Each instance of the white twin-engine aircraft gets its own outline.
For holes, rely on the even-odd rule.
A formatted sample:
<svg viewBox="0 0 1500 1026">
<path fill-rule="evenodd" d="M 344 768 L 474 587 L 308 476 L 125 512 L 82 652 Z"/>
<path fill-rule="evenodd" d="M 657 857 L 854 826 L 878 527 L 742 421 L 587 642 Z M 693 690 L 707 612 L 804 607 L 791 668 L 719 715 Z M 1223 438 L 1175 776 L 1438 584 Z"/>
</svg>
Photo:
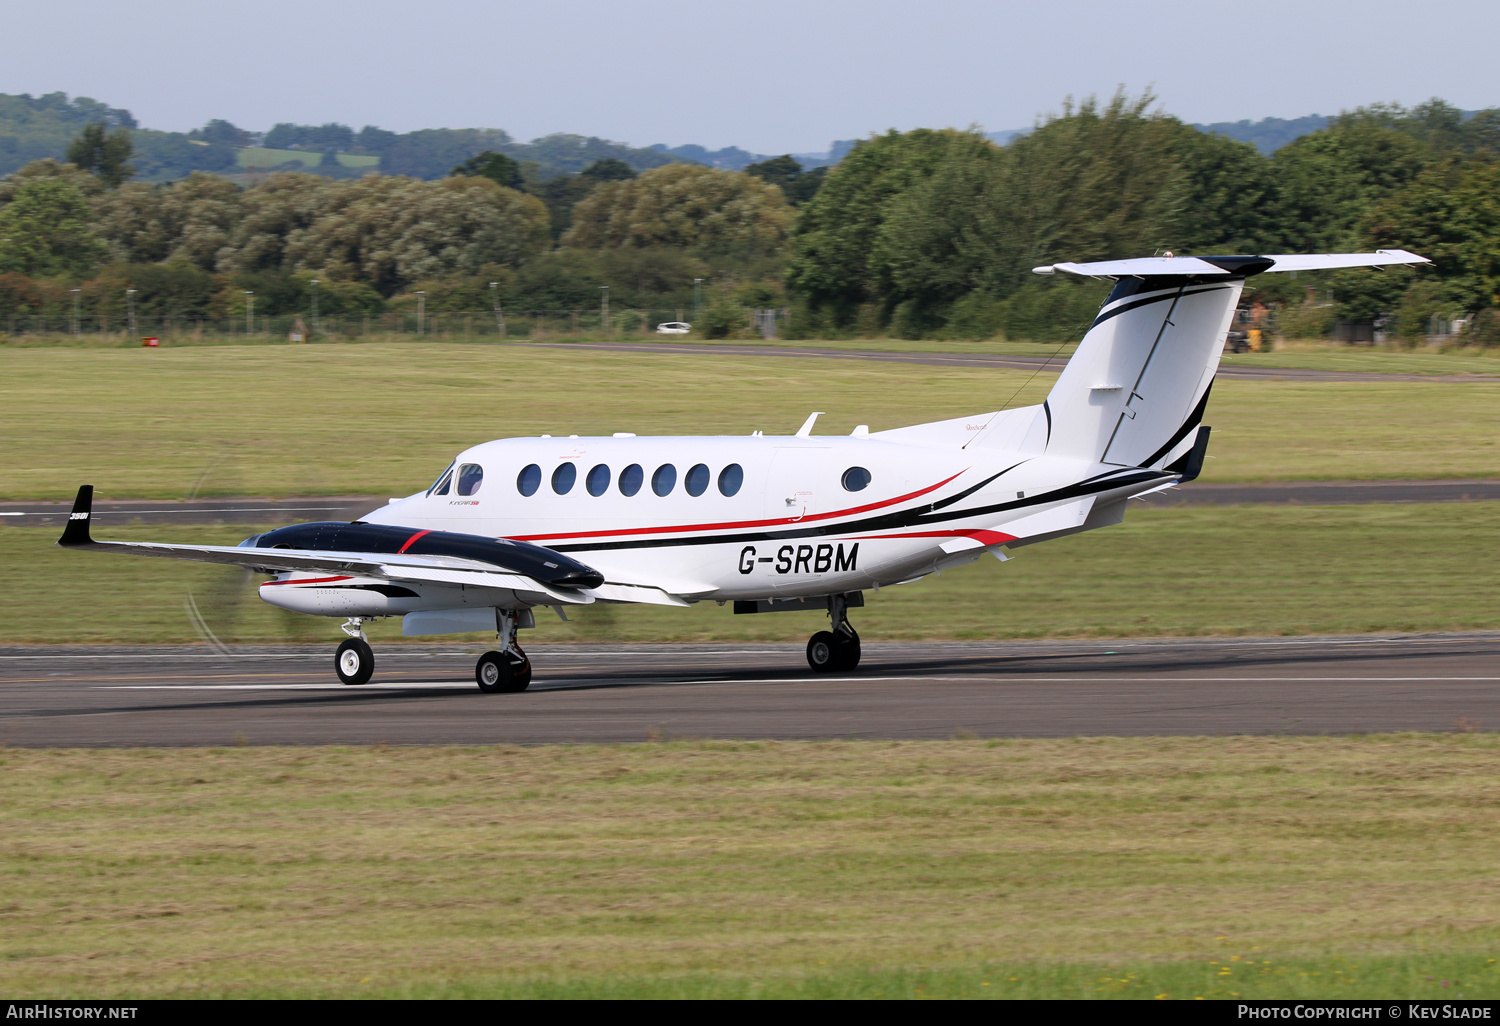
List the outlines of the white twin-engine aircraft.
<svg viewBox="0 0 1500 1026">
<path fill-rule="evenodd" d="M 806 651 L 812 669 L 823 672 L 851 671 L 860 660 L 860 639 L 847 618 L 866 590 L 904 583 L 984 555 L 1119 523 L 1128 499 L 1194 479 L 1202 466 L 1210 429 L 1200 425 L 1223 346 L 1246 279 L 1258 273 L 1427 262 L 1400 249 L 1372 254 L 1164 257 L 1038 267 L 1035 271 L 1110 278 L 1117 283 L 1043 404 L 873 433 L 863 425 L 843 437 L 814 435 L 815 412 L 794 435 L 517 438 L 486 442 L 462 452 L 428 489 L 392 502 L 359 521 L 300 524 L 256 535 L 233 547 L 93 541 L 89 527 L 92 487 L 82 486 L 59 546 L 236 564 L 272 576 L 258 587 L 262 600 L 293 611 L 347 619 L 335 663 L 344 684 L 364 684 L 373 672 L 374 656 L 362 628 L 367 619 L 402 615 L 404 636 L 496 630 L 499 647 L 478 659 L 476 681 L 486 693 L 525 690 L 532 665 L 517 642 L 517 629 L 534 625 L 532 609 L 606 602 L 685 606 L 705 600 L 733 601 L 736 614 L 826 608 L 831 629 L 813 634 Z"/>
</svg>

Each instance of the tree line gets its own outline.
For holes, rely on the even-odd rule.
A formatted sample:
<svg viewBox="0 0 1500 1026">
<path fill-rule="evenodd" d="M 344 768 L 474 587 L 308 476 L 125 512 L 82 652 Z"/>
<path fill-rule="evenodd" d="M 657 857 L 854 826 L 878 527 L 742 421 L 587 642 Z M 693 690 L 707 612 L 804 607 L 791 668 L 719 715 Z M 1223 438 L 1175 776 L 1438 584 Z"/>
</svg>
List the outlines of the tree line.
<svg viewBox="0 0 1500 1026">
<path fill-rule="evenodd" d="M 695 279 L 706 279 L 713 323 L 732 331 L 743 307 L 790 307 L 796 335 L 1062 339 L 1089 320 L 1101 297 L 1100 284 L 1033 276 L 1032 266 L 1151 254 L 1306 252 L 1408 247 L 1435 260 L 1432 269 L 1255 278 L 1255 294 L 1300 334 L 1326 333 L 1336 320 L 1387 320 L 1391 331 L 1417 339 L 1431 318 L 1471 315 L 1475 340 L 1488 341 L 1500 301 L 1500 110 L 1466 114 L 1437 99 L 1410 109 L 1381 104 L 1349 111 L 1267 155 L 1250 144 L 1202 132 L 1153 107 L 1153 98 L 1120 96 L 1071 104 L 1002 148 L 974 130 L 893 131 L 861 141 L 833 168 L 804 169 L 788 155 L 733 170 L 676 162 L 642 170 L 611 156 L 545 179 L 502 148 L 462 156 L 437 180 L 386 174 L 341 178 L 283 171 L 246 186 L 203 172 L 167 185 L 129 181 L 127 138 L 98 119 L 74 139 L 66 161 L 35 160 L 0 182 L 0 314 L 60 315 L 76 294 L 91 316 L 116 317 L 128 287 L 146 316 L 237 316 L 251 291 L 262 314 L 303 312 L 315 278 L 324 314 L 366 315 L 403 308 L 420 291 L 429 310 L 486 310 L 495 298 L 517 310 L 568 310 L 597 306 L 602 285 L 621 307 L 690 307 Z"/>
<path fill-rule="evenodd" d="M 1438 99 L 1411 109 L 1386 104 L 1359 108 L 1265 156 L 1250 144 L 1199 131 L 1152 107 L 1153 98 L 1117 95 L 1110 101 L 1073 104 L 1001 149 L 973 132 L 925 130 L 874 137 L 851 152 L 799 216 L 789 254 L 787 286 L 808 308 L 800 323 L 826 335 L 856 327 L 882 327 L 907 337 L 983 337 L 1004 331 L 1038 339 L 1088 321 L 1100 298 L 1097 284 L 1033 277 L 1031 267 L 1057 262 L 1111 259 L 1170 251 L 1180 254 L 1310 252 L 1406 247 L 1434 259 L 1432 270 L 1390 273 L 1354 271 L 1328 276 L 1268 276 L 1253 283 L 1263 302 L 1301 308 L 1311 285 L 1319 301 L 1298 326 L 1301 333 L 1325 333 L 1335 319 L 1368 320 L 1387 315 L 1401 334 L 1418 336 L 1432 316 L 1493 310 L 1500 294 L 1500 110 L 1468 116 Z"/>
</svg>

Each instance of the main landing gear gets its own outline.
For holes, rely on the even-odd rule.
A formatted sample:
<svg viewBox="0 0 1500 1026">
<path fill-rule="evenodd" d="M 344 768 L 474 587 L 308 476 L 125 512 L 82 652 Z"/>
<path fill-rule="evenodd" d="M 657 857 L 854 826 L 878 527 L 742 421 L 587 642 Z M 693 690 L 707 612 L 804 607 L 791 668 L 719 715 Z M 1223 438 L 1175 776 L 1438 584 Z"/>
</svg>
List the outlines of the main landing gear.
<svg viewBox="0 0 1500 1026">
<path fill-rule="evenodd" d="M 515 611 L 496 609 L 496 629 L 502 649 L 483 653 L 476 665 L 475 676 L 479 689 L 486 693 L 515 693 L 525 691 L 531 682 L 532 668 L 529 659 L 517 643 L 518 615 Z"/>
<path fill-rule="evenodd" d="M 476 681 L 481 691 L 488 693 L 512 693 L 526 691 L 532 679 L 532 668 L 529 658 L 517 643 L 518 627 L 534 625 L 529 610 L 515 611 L 496 609 L 496 628 L 501 650 L 487 652 L 479 658 L 475 670 Z M 354 686 L 366 684 L 372 677 L 374 666 L 374 655 L 363 630 L 364 617 L 352 617 L 340 627 L 349 637 L 337 647 L 334 667 L 342 684 Z"/>
<path fill-rule="evenodd" d="M 806 651 L 808 663 L 815 672 L 830 673 L 854 670 L 858 665 L 862 656 L 859 636 L 847 620 L 847 605 L 844 595 L 828 596 L 828 609 L 832 630 L 816 632 L 809 640 Z"/>
<path fill-rule="evenodd" d="M 373 672 L 374 664 L 374 655 L 361 626 L 365 618 L 353 617 L 340 627 L 349 637 L 336 649 L 335 664 L 336 672 L 341 682 L 346 685 L 362 685 L 368 682 Z"/>
</svg>

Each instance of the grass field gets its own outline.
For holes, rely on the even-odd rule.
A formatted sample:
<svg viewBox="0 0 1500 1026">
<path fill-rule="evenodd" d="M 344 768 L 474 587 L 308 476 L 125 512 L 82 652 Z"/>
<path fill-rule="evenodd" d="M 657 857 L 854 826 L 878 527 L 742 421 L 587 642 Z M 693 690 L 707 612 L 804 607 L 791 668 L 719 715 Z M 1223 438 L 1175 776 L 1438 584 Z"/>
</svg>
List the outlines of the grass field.
<svg viewBox="0 0 1500 1026">
<path fill-rule="evenodd" d="M 236 150 L 236 162 L 239 167 L 249 170 L 274 167 L 288 162 L 297 161 L 308 167 L 316 167 L 322 159 L 322 152 L 281 149 L 272 149 L 261 147 L 245 147 Z M 347 168 L 378 168 L 380 158 L 374 155 L 336 154 L 339 164 Z"/>
<path fill-rule="evenodd" d="M 1500 827 L 1500 737 L 1459 733 L 1347 738 L 1100 739 L 886 743 L 674 743 L 616 747 L 0 751 L 6 798 L 0 809 L 0 990 L 29 997 L 182 996 L 695 996 L 1500 997 L 1500 895 L 1493 838 Z"/>
<path fill-rule="evenodd" d="M 869 640 L 920 638 L 976 639 L 1085 636 L 1281 635 L 1500 628 L 1493 569 L 1500 552 L 1496 503 L 1473 504 L 1134 509 L 1122 525 L 1019 550 L 1004 566 L 989 557 L 916 583 L 869 593 L 853 621 Z M 241 571 L 187 562 L 66 551 L 53 547 L 56 531 L 0 527 L 0 644 L 198 642 L 183 606 L 190 588 L 215 633 L 227 642 L 337 641 L 336 622 L 287 613 L 259 602 Z M 599 604 L 570 611 L 571 625 L 543 615 L 525 637 L 535 642 L 762 640 L 802 641 L 825 620 L 817 613 L 734 616 L 730 608 L 705 603 L 686 609 Z M 252 532 L 250 528 L 99 528 L 100 537 L 231 544 Z M 393 619 L 369 627 L 376 642 L 399 640 L 400 621 Z"/>
<path fill-rule="evenodd" d="M 1051 384 L 1050 374 L 821 360 L 727 356 L 679 356 L 430 343 L 299 347 L 229 346 L 123 350 L 45 347 L 0 349 L 0 498 L 68 498 L 83 481 L 97 485 L 101 497 L 182 497 L 197 483 L 203 495 L 407 494 L 426 485 L 459 449 L 488 438 L 519 434 L 792 432 L 812 409 L 827 410 L 819 428 L 837 434 L 867 422 L 874 430 L 1039 401 Z M 1207 420 L 1215 429 L 1205 480 L 1489 476 L 1500 462 L 1500 383 L 1225 381 L 1216 384 Z"/>
</svg>

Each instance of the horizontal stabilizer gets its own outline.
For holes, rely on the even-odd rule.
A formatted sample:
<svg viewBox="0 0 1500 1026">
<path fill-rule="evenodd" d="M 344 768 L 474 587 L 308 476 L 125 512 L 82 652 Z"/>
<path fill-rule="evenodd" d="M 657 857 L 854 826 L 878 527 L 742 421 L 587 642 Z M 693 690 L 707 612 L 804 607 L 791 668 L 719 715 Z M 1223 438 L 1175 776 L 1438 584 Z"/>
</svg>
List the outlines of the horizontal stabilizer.
<svg viewBox="0 0 1500 1026">
<path fill-rule="evenodd" d="M 1035 273 L 1046 274 L 1061 272 L 1084 276 L 1112 278 L 1164 276 L 1185 276 L 1246 277 L 1270 271 L 1294 271 L 1362 267 L 1380 267 L 1431 262 L 1426 258 L 1403 250 L 1381 250 L 1374 253 L 1342 254 L 1297 254 L 1214 256 L 1167 256 L 1080 263 L 1065 262 L 1033 268 Z"/>
</svg>

